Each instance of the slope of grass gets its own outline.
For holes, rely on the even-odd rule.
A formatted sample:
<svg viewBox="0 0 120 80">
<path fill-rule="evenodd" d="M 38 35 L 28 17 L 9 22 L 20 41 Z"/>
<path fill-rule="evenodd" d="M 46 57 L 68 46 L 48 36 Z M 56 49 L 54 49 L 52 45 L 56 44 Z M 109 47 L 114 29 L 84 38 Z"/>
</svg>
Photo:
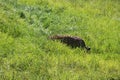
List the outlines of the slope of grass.
<svg viewBox="0 0 120 80">
<path fill-rule="evenodd" d="M 93 0 L 37 0 L 0 0 L 0 79 L 3 80 L 49 80 L 47 79 L 54 80 L 119 80 L 120 78 L 120 48 L 120 9 L 119 0 L 97 0 L 99 1 Z M 73 49 L 59 42 L 58 41 L 54 42 L 48 39 L 48 36 L 57 34 L 78 36 L 83 38 L 87 45 L 91 47 L 91 51 L 87 54 L 84 50 L 78 49 L 80 48 Z"/>
</svg>

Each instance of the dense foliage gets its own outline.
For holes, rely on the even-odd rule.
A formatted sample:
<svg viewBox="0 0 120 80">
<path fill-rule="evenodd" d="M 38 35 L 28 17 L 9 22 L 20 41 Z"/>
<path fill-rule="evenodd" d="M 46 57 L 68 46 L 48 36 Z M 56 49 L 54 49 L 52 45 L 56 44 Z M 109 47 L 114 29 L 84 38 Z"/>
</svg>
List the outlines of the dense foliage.
<svg viewBox="0 0 120 80">
<path fill-rule="evenodd" d="M 0 0 L 0 79 L 3 80 L 61 80 L 120 80 L 120 4 L 120 0 Z M 91 47 L 91 51 L 87 53 L 87 52 L 78 48 L 72 49 L 66 45 L 62 44 L 58 41 L 52 41 L 47 38 L 52 35 L 57 35 L 55 34 L 78 36 L 84 39 L 87 45 Z"/>
</svg>

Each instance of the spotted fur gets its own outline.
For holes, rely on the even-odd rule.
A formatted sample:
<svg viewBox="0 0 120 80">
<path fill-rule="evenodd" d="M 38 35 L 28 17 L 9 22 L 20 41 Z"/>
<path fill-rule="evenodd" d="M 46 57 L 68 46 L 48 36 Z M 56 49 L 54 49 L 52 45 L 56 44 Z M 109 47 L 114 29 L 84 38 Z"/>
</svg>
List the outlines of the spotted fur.
<svg viewBox="0 0 120 80">
<path fill-rule="evenodd" d="M 82 39 L 78 37 L 69 36 L 65 36 L 55 35 L 56 36 L 51 36 L 50 39 L 55 40 L 59 40 L 63 43 L 67 44 L 67 45 L 72 47 L 73 48 L 79 47 L 84 48 L 87 50 L 90 50 L 90 48 L 86 46 L 86 45 L 83 39 Z"/>
</svg>

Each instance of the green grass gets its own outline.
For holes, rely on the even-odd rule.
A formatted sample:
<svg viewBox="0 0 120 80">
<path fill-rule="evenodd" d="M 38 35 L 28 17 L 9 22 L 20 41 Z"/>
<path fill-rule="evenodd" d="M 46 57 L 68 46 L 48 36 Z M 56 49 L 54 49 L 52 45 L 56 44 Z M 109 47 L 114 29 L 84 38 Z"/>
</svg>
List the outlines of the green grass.
<svg viewBox="0 0 120 80">
<path fill-rule="evenodd" d="M 0 0 L 0 80 L 119 80 L 120 78 L 120 32 L 120 0 L 99 0 L 98 1 L 94 0 Z M 88 53 L 78 48 L 72 49 L 66 45 L 62 44 L 58 41 L 50 41 L 47 36 L 56 35 L 56 34 L 78 36 L 84 39 L 87 45 L 91 47 L 91 51 Z"/>
</svg>

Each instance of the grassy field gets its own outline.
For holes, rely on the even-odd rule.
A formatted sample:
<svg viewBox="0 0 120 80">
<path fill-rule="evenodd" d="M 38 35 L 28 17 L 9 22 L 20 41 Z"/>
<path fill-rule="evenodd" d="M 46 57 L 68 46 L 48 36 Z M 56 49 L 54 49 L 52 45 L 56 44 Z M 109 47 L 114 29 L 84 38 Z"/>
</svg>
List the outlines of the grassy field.
<svg viewBox="0 0 120 80">
<path fill-rule="evenodd" d="M 120 0 L 0 0 L 0 80 L 120 80 Z M 47 38 L 52 35 L 57 35 L 55 34 L 77 36 L 83 38 L 87 45 L 91 47 L 91 51 L 88 53 L 83 50 L 79 48 L 73 49 L 63 44 L 58 41 L 52 41 Z"/>
</svg>

